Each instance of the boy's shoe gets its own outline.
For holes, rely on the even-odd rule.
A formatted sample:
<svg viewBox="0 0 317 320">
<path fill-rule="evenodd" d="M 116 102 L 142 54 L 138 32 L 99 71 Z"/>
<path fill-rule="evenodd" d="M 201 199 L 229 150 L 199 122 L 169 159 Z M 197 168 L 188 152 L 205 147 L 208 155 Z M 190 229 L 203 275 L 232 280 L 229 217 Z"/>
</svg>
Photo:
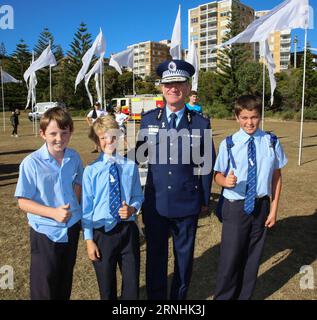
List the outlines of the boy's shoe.
<svg viewBox="0 0 317 320">
<path fill-rule="evenodd" d="M 11 137 L 14 137 L 13 133 L 12 135 L 11 133 Z"/>
<path fill-rule="evenodd" d="M 16 133 L 15 137 L 18 138 L 19 137 Z"/>
</svg>

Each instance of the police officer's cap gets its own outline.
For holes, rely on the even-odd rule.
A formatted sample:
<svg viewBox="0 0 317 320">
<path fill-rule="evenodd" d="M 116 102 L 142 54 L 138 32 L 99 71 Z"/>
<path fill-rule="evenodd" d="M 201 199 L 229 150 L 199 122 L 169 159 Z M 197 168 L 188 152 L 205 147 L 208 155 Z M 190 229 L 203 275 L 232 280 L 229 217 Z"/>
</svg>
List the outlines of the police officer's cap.
<svg viewBox="0 0 317 320">
<path fill-rule="evenodd" d="M 156 71 L 157 75 L 161 77 L 161 82 L 162 84 L 169 83 L 181 82 L 185 82 L 189 80 L 189 78 L 193 76 L 195 72 L 195 68 L 189 63 L 183 60 L 173 60 L 169 61 L 166 61 L 159 65 Z"/>
</svg>

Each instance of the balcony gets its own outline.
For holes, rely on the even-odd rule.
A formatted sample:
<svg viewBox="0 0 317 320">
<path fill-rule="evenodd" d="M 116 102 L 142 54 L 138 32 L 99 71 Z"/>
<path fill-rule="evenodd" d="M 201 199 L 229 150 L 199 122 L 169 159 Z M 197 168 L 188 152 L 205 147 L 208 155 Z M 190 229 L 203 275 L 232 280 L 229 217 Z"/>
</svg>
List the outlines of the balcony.
<svg viewBox="0 0 317 320">
<path fill-rule="evenodd" d="M 280 43 L 281 41 L 281 44 L 290 43 L 291 43 L 291 39 L 290 38 L 288 39 L 281 39 Z"/>
<path fill-rule="evenodd" d="M 285 48 L 281 47 L 280 50 L 280 52 L 285 52 L 289 53 L 290 51 L 290 47 Z"/>
</svg>

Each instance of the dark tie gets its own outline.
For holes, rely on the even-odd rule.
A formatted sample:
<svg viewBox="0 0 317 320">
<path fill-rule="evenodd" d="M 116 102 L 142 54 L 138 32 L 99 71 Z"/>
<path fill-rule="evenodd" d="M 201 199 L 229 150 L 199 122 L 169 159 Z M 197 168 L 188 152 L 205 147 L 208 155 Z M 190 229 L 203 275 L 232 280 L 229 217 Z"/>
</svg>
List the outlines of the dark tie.
<svg viewBox="0 0 317 320">
<path fill-rule="evenodd" d="M 109 187 L 110 185 L 109 192 L 109 198 L 110 214 L 118 221 L 122 220 L 121 219 L 118 213 L 118 211 L 121 206 L 121 194 L 120 185 L 119 174 L 118 169 L 115 163 L 112 163 L 109 169 Z"/>
<path fill-rule="evenodd" d="M 244 210 L 246 214 L 250 214 L 253 212 L 255 204 L 256 190 L 256 179 L 257 173 L 256 154 L 256 150 L 254 142 L 254 138 L 252 135 L 249 139 L 248 150 L 248 172 L 246 188 L 246 194 L 244 206 Z"/>
<path fill-rule="evenodd" d="M 169 125 L 170 129 L 176 129 L 176 123 L 177 115 L 175 113 L 171 113 L 170 118 L 171 119 Z"/>
</svg>

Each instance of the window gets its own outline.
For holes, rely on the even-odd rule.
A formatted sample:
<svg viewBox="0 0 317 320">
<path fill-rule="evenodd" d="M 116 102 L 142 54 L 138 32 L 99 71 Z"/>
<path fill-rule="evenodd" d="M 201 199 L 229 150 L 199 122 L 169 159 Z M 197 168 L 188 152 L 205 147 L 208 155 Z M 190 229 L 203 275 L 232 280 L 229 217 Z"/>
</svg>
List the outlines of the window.
<svg viewBox="0 0 317 320">
<path fill-rule="evenodd" d="M 192 25 L 194 23 L 198 23 L 198 17 L 194 18 L 192 18 L 191 21 Z"/>
</svg>

